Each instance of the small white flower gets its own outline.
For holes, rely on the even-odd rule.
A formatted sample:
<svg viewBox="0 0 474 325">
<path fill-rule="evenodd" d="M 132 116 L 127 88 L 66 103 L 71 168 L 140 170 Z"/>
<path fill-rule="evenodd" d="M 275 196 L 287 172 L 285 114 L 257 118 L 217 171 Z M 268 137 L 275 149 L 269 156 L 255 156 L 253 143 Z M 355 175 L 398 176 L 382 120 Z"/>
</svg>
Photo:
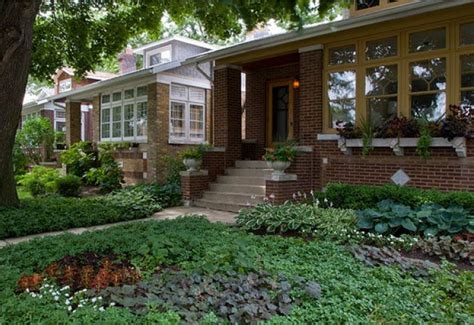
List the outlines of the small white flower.
<svg viewBox="0 0 474 325">
<path fill-rule="evenodd" d="M 59 300 L 59 297 L 58 296 L 54 296 L 54 300 L 57 301 Z"/>
<path fill-rule="evenodd" d="M 296 200 L 296 194 L 294 192 L 292 196 L 294 200 L 295 198 Z"/>
<path fill-rule="evenodd" d="M 91 299 L 92 303 L 94 303 L 98 300 L 96 299 L 98 298 L 94 297 Z"/>
<path fill-rule="evenodd" d="M 275 199 L 275 195 L 273 194 L 274 193 L 270 194 L 269 198 L 271 199 Z"/>
<path fill-rule="evenodd" d="M 104 307 L 100 307 L 99 310 L 100 311 L 102 312 L 105 311 Z"/>
<path fill-rule="evenodd" d="M 312 189 L 310 192 L 311 196 L 314 196 L 314 193 Z"/>
<path fill-rule="evenodd" d="M 31 291 L 27 288 L 25 291 L 28 293 Z"/>
<path fill-rule="evenodd" d="M 68 311 L 71 311 L 72 309 L 72 307 L 70 305 L 68 308 Z"/>
<path fill-rule="evenodd" d="M 111 306 L 115 306 L 117 304 L 115 302 L 111 302 L 110 305 Z"/>
<path fill-rule="evenodd" d="M 34 299 L 36 297 L 36 293 L 32 292 L 34 293 L 31 293 L 31 295 Z"/>
<path fill-rule="evenodd" d="M 81 304 L 79 304 L 78 307 L 79 308 L 83 307 L 83 305 Z"/>
<path fill-rule="evenodd" d="M 101 300 L 104 298 L 100 296 L 99 295 L 98 299 Z"/>
</svg>

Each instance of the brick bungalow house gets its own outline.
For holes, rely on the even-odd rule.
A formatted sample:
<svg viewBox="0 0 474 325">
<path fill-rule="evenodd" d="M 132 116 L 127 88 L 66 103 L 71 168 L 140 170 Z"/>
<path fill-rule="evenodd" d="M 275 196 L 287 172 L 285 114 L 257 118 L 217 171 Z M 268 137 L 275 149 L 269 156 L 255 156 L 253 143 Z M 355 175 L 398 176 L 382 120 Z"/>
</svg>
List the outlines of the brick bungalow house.
<svg viewBox="0 0 474 325">
<path fill-rule="evenodd" d="M 443 139 L 432 142 L 432 157 L 427 159 L 416 156 L 416 141 L 405 139 L 395 146 L 389 141 L 380 141 L 368 156 L 362 156 L 360 141 L 346 142 L 338 136 L 334 125 L 337 119 L 357 123 L 369 117 L 383 121 L 395 115 L 408 117 L 421 108 L 428 119 L 434 119 L 446 112 L 449 104 L 474 104 L 474 3 L 470 1 L 357 1 L 353 5 L 347 18 L 287 33 L 247 42 L 205 53 L 186 60 L 191 64 L 215 63 L 213 85 L 214 104 L 213 111 L 213 136 L 211 140 L 215 150 L 204 155 L 203 171 L 182 173 L 183 196 L 195 205 L 228 210 L 234 210 L 259 201 L 266 195 L 279 202 L 289 199 L 296 192 L 323 188 L 328 182 L 340 182 L 357 184 L 383 184 L 395 182 L 423 188 L 438 188 L 442 190 L 474 190 L 474 139 L 468 139 L 455 143 Z M 264 149 L 284 140 L 295 140 L 299 146 L 297 156 L 283 179 L 272 178 L 261 159 Z M 246 73 L 245 134 L 241 136 L 242 125 L 240 101 L 241 73 Z"/>
<path fill-rule="evenodd" d="M 50 98 L 61 93 L 80 88 L 86 85 L 114 77 L 115 74 L 107 72 L 100 72 L 88 73 L 79 81 L 74 78 L 74 70 L 65 67 L 56 71 L 55 75 L 53 76 L 54 86 L 52 89 L 43 89 L 35 100 L 24 104 L 22 110 L 22 125 L 27 119 L 41 116 L 49 119 L 54 130 L 64 132 L 66 127 L 65 114 L 65 107 L 64 103 L 53 102 Z M 90 111 L 92 107 L 90 102 L 85 102 L 81 104 L 81 140 L 92 140 L 92 123 Z"/>
<path fill-rule="evenodd" d="M 92 141 L 96 143 L 109 142 L 130 144 L 129 149 L 116 151 L 116 158 L 122 166 L 127 183 L 151 182 L 164 180 L 163 169 L 164 156 L 172 156 L 187 146 L 203 143 L 210 139 L 211 99 L 211 66 L 208 62 L 201 65 L 183 63 L 188 58 L 216 48 L 211 45 L 183 37 L 176 36 L 151 43 L 136 49 L 127 49 L 119 58 L 121 74 L 111 78 L 58 94 L 50 98 L 56 103 L 65 103 L 66 125 L 66 141 L 68 145 L 80 141 L 80 121 L 81 103 L 88 102 L 92 103 Z M 142 69 L 136 70 L 135 55 L 142 55 L 144 64 Z"/>
</svg>

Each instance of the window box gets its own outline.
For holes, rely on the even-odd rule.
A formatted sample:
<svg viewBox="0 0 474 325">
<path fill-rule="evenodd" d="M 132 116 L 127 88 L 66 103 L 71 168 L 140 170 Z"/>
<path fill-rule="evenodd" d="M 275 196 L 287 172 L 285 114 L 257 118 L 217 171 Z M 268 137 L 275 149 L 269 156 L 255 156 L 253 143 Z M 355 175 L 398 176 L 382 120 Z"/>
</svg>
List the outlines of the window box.
<svg viewBox="0 0 474 325">
<path fill-rule="evenodd" d="M 396 156 L 404 156 L 404 148 L 417 147 L 417 145 L 419 138 L 374 138 L 372 141 L 372 147 L 377 148 L 391 148 Z M 467 157 L 466 144 L 466 139 L 463 137 L 458 137 L 450 141 L 444 138 L 438 137 L 433 137 L 430 147 L 450 147 L 454 149 L 458 157 Z M 352 155 L 352 148 L 363 148 L 363 139 L 348 139 L 340 138 L 338 141 L 338 147 L 345 155 Z"/>
</svg>

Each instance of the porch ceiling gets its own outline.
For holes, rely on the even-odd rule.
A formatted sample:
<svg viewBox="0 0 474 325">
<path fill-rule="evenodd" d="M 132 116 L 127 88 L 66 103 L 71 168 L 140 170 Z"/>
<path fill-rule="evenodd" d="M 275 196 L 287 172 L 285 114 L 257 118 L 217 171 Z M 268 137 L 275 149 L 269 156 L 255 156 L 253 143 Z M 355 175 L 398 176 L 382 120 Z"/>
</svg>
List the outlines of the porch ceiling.
<svg viewBox="0 0 474 325">
<path fill-rule="evenodd" d="M 296 51 L 292 53 L 290 53 L 266 58 L 241 64 L 243 71 L 245 72 L 257 70 L 264 68 L 275 67 L 280 66 L 291 63 L 295 63 L 299 62 L 299 55 Z"/>
</svg>

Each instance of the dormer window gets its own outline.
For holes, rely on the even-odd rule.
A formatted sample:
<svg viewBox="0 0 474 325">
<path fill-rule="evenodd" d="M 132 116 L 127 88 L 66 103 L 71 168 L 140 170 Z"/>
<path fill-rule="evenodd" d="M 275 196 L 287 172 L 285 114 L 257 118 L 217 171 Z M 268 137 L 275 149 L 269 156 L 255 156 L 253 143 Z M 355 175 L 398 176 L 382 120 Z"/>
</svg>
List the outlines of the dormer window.
<svg viewBox="0 0 474 325">
<path fill-rule="evenodd" d="M 169 62 L 171 61 L 171 46 L 165 46 L 167 47 L 158 48 L 150 51 L 146 53 L 147 62 L 147 66 L 150 67 Z"/>
<path fill-rule="evenodd" d="M 60 93 L 68 91 L 72 89 L 72 80 L 70 79 L 59 80 L 59 87 L 58 92 Z"/>
<path fill-rule="evenodd" d="M 353 0 L 351 8 L 351 16 L 356 16 L 365 14 L 370 13 L 388 8 L 406 3 L 411 0 Z"/>
</svg>

